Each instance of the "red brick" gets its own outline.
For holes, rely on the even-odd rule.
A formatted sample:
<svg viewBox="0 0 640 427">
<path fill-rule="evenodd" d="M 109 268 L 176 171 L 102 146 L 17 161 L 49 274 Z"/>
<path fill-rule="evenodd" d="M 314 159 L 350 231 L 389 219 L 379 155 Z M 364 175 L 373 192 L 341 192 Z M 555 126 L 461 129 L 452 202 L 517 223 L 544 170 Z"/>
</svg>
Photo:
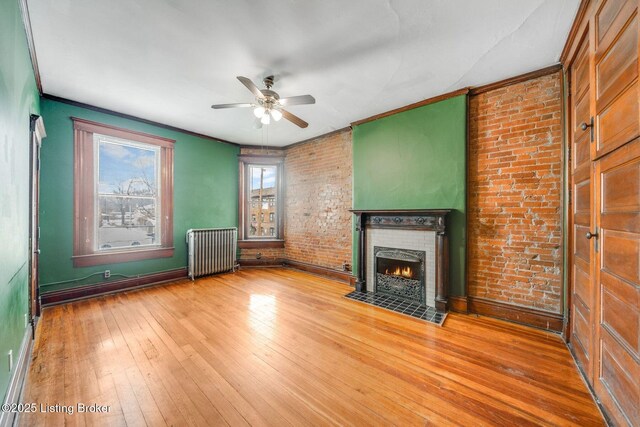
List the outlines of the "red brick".
<svg viewBox="0 0 640 427">
<path fill-rule="evenodd" d="M 469 294 L 506 303 L 556 312 L 561 312 L 562 268 L 561 201 L 560 197 L 562 141 L 561 132 L 561 75 L 557 73 L 474 96 L 470 99 L 469 210 L 468 214 L 469 266 L 468 274 Z"/>
</svg>

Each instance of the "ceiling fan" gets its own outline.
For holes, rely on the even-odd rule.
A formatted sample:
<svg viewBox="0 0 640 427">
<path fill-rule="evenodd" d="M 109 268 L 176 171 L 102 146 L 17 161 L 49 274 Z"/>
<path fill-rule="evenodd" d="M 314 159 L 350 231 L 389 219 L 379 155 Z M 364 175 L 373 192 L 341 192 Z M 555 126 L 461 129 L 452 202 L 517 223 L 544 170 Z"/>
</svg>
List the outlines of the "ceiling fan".
<svg viewBox="0 0 640 427">
<path fill-rule="evenodd" d="M 214 109 L 254 107 L 254 114 L 258 120 L 257 124 L 259 128 L 264 124 L 269 125 L 272 119 L 278 122 L 282 117 L 293 123 L 301 128 L 306 128 L 308 123 L 295 115 L 282 108 L 294 105 L 311 104 L 315 104 L 315 98 L 310 95 L 304 95 L 282 98 L 275 91 L 271 90 L 274 82 L 274 76 L 267 76 L 262 80 L 267 89 L 260 89 L 248 78 L 237 75 L 237 79 L 255 95 L 256 99 L 255 103 L 216 104 L 210 107 Z"/>
</svg>

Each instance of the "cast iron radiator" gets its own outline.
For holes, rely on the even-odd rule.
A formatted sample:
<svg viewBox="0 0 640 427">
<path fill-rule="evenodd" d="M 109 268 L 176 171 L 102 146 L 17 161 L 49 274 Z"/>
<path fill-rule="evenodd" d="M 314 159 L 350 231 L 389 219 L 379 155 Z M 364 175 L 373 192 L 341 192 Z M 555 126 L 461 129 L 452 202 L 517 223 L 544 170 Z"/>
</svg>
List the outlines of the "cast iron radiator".
<svg viewBox="0 0 640 427">
<path fill-rule="evenodd" d="M 188 272 L 189 276 L 192 280 L 196 277 L 227 271 L 235 271 L 236 265 L 237 237 L 237 228 L 222 228 L 218 229 L 191 229 L 187 231 L 186 238 L 188 245 Z"/>
</svg>

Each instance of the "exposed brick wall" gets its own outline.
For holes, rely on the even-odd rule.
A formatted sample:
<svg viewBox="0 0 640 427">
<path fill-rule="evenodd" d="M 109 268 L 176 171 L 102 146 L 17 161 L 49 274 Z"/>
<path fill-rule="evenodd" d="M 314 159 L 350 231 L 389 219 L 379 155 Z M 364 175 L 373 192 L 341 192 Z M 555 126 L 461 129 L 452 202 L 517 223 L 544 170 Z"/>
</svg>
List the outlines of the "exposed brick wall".
<svg viewBox="0 0 640 427">
<path fill-rule="evenodd" d="M 352 206 L 352 146 L 350 129 L 293 146 L 283 151 L 279 150 L 243 147 L 240 154 L 269 155 L 285 155 L 285 167 L 284 224 L 285 249 L 240 249 L 240 259 L 256 259 L 259 253 L 262 260 L 286 259 L 325 267 L 338 270 L 342 269 L 343 262 L 351 263 L 352 241 L 352 231 L 351 227 L 352 215 L 349 211 Z"/>
<path fill-rule="evenodd" d="M 553 74 L 473 96 L 470 101 L 469 195 L 468 204 L 468 281 L 469 295 L 554 312 L 561 312 L 562 274 L 562 256 L 561 159 L 562 145 L 561 122 L 561 84 L 560 73 Z"/>
<path fill-rule="evenodd" d="M 343 262 L 351 263 L 352 243 L 352 215 L 349 211 L 352 206 L 352 154 L 351 131 L 347 130 L 292 147 L 286 150 L 285 165 L 285 184 L 286 188 L 285 207 L 285 258 L 335 269 L 341 269 Z"/>
</svg>

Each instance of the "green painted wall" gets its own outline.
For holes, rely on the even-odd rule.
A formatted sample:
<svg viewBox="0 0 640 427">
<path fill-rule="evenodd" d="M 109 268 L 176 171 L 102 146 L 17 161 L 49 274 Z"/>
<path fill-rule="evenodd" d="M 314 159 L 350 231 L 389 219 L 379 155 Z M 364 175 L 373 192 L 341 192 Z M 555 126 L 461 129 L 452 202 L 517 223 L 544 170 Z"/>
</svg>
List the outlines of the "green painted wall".
<svg viewBox="0 0 640 427">
<path fill-rule="evenodd" d="M 43 292 L 104 281 L 99 273 L 84 280 L 77 280 L 110 269 L 113 280 L 127 276 L 159 272 L 187 266 L 186 229 L 197 228 L 237 226 L 238 186 L 238 147 L 87 109 L 47 99 L 42 99 L 42 111 L 48 135 L 42 147 L 40 223 L 41 229 L 40 285 Z M 176 140 L 174 167 L 174 257 L 82 268 L 74 268 L 71 261 L 73 242 L 73 128 L 70 117 L 76 117 L 152 134 Z"/>
<path fill-rule="evenodd" d="M 450 295 L 463 295 L 465 275 L 466 195 L 466 138 L 467 108 L 466 97 L 464 95 L 414 109 L 354 127 L 353 132 L 353 209 L 454 209 L 449 218 L 450 266 Z M 358 236 L 354 231 L 353 264 L 356 272 Z"/>
<path fill-rule="evenodd" d="M 0 243 L 0 396 L 4 399 L 12 372 L 9 372 L 7 354 L 11 349 L 17 362 L 21 343 L 25 333 L 24 316 L 28 311 L 28 267 L 29 189 L 29 114 L 39 114 L 39 98 L 28 50 L 25 32 L 17 0 L 0 0 Z"/>
</svg>

